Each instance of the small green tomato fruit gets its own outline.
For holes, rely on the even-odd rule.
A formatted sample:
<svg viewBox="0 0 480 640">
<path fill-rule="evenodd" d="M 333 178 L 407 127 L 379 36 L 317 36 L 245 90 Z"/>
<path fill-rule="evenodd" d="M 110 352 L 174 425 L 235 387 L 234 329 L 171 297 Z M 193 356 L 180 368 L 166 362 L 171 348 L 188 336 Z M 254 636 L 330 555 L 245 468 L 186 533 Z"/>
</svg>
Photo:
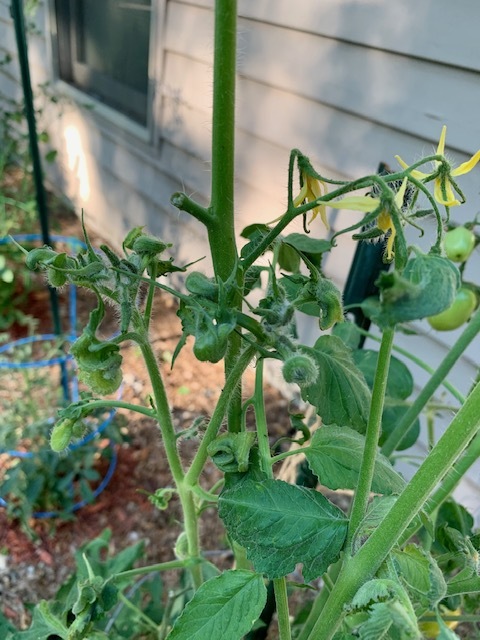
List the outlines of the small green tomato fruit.
<svg viewBox="0 0 480 640">
<path fill-rule="evenodd" d="M 80 370 L 79 377 L 90 389 L 94 393 L 100 395 L 109 395 L 118 390 L 122 382 L 122 373 L 120 368 L 115 367 L 110 369 L 103 369 L 92 371 L 84 371 Z"/>
<path fill-rule="evenodd" d="M 218 292 L 219 288 L 214 280 L 199 272 L 194 271 L 188 274 L 185 281 L 185 287 L 190 293 L 199 295 L 215 301 L 218 297 Z"/>
<path fill-rule="evenodd" d="M 291 356 L 285 360 L 282 370 L 282 372 L 284 379 L 287 383 L 295 383 L 301 386 L 313 384 L 317 379 L 319 371 L 315 362 L 309 355 L 299 353 Z"/>
<path fill-rule="evenodd" d="M 171 246 L 171 245 L 151 236 L 145 235 L 140 235 L 133 241 L 132 246 L 133 251 L 140 254 L 145 254 L 149 255 L 154 256 L 161 254 L 167 248 Z"/>
<path fill-rule="evenodd" d="M 446 232 L 444 240 L 444 246 L 447 257 L 454 262 L 465 262 L 471 254 L 475 246 L 475 234 L 470 230 L 465 227 L 461 226 Z"/>
<path fill-rule="evenodd" d="M 73 430 L 75 422 L 71 418 L 66 418 L 56 423 L 54 426 L 50 436 L 50 443 L 51 449 L 55 452 L 61 452 L 69 445 L 73 434 Z"/>
<path fill-rule="evenodd" d="M 477 299 L 475 293 L 470 289 L 462 286 L 457 292 L 456 296 L 452 305 L 442 312 L 427 319 L 431 327 L 438 331 L 450 331 L 458 328 L 468 321 L 477 305 Z"/>
</svg>

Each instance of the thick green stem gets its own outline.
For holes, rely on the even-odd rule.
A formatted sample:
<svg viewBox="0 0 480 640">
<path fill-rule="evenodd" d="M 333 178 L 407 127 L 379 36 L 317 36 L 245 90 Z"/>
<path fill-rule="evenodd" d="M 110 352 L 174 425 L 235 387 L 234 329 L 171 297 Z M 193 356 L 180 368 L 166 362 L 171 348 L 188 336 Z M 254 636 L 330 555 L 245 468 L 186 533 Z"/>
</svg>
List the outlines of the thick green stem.
<svg viewBox="0 0 480 640">
<path fill-rule="evenodd" d="M 211 197 L 209 209 L 210 219 L 206 223 L 213 265 L 216 276 L 227 282 L 237 268 L 238 260 L 234 220 L 234 175 L 235 153 L 235 101 L 237 5 L 236 0 L 215 0 L 215 11 L 212 136 L 212 168 Z M 228 431 L 237 432 L 241 430 L 241 390 L 239 386 L 228 410 Z M 233 333 L 229 341 L 229 345 L 225 361 L 225 374 L 229 376 L 241 351 L 241 338 L 237 333 Z M 241 294 L 231 301 L 232 308 L 241 309 Z M 242 284 L 239 279 L 238 283 L 241 291 Z"/>
<path fill-rule="evenodd" d="M 472 318 L 464 331 L 449 351 L 419 395 L 382 446 L 382 453 L 386 456 L 390 456 L 395 450 L 412 427 L 416 419 L 454 365 L 464 352 L 468 346 L 478 334 L 480 330 L 480 308 Z"/>
<path fill-rule="evenodd" d="M 236 35 L 237 5 L 236 0 L 215 0 L 215 30 L 213 84 L 212 149 L 212 173 L 210 211 L 213 219 L 207 224 L 212 257 L 215 273 L 226 281 L 236 267 L 237 255 L 234 222 L 234 203 L 235 109 L 236 53 Z"/>
<path fill-rule="evenodd" d="M 361 468 L 352 506 L 347 539 L 347 553 L 349 553 L 349 545 L 357 528 L 365 514 L 370 494 L 377 452 L 378 442 L 380 434 L 385 395 L 394 334 L 394 328 L 384 330 L 378 357 L 372 393 L 372 399 L 366 433 L 365 444 Z"/>
<path fill-rule="evenodd" d="M 355 556 L 346 559 L 340 575 L 320 616 L 307 640 L 330 640 L 341 622 L 345 605 L 351 600 L 362 584 L 372 578 L 390 551 L 416 516 L 424 506 L 429 496 L 451 467 L 480 428 L 480 415 L 478 411 L 480 404 L 480 383 L 474 389 L 446 431 L 432 450 L 382 522 Z"/>
</svg>

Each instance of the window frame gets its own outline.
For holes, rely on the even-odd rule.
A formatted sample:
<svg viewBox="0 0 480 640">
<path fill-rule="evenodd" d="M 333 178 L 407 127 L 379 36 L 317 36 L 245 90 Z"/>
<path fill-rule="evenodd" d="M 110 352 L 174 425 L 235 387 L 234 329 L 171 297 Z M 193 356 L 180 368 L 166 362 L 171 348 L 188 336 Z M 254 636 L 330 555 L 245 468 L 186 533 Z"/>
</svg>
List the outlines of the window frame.
<svg viewBox="0 0 480 640">
<path fill-rule="evenodd" d="M 128 133 L 151 146 L 158 147 L 160 143 L 159 134 L 161 114 L 161 92 L 159 88 L 161 80 L 161 71 L 163 67 L 166 0 L 152 0 L 150 12 L 150 34 L 148 64 L 148 88 L 146 98 L 146 123 L 142 124 L 122 111 L 104 102 L 90 93 L 75 81 L 71 72 L 71 50 L 75 43 L 71 43 L 71 32 L 63 33 L 58 28 L 55 0 L 48 0 L 48 18 L 47 31 L 49 35 L 52 76 L 56 85 L 63 94 L 83 106 L 88 106 L 93 117 L 107 123 L 115 129 Z M 136 94 L 140 93 L 108 78 L 109 82 L 127 93 Z M 79 77 L 84 73 L 81 64 L 77 62 Z M 69 10 L 74 0 L 60 0 L 69 4 Z M 126 0 L 123 4 L 136 4 Z"/>
</svg>

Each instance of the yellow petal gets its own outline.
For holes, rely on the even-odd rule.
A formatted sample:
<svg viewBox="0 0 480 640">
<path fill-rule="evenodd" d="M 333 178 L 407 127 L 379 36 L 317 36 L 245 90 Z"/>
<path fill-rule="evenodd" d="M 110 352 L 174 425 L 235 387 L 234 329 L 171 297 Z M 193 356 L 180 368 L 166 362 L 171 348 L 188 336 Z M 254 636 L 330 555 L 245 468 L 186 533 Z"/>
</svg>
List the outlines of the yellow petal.
<svg viewBox="0 0 480 640">
<path fill-rule="evenodd" d="M 439 155 L 444 155 L 445 143 L 447 128 L 445 124 L 442 128 L 442 130 L 441 134 L 437 148 L 436 154 Z"/>
<path fill-rule="evenodd" d="M 480 150 L 474 154 L 470 160 L 461 164 L 457 167 L 451 171 L 451 175 L 455 177 L 456 176 L 462 175 L 471 171 L 476 165 L 480 160 Z"/>
<path fill-rule="evenodd" d="M 415 169 L 410 171 L 410 175 L 414 178 L 417 179 L 422 180 L 428 177 L 430 174 L 425 173 L 421 171 Z M 397 155 L 394 157 L 403 169 L 408 169 L 409 165 L 403 161 L 401 157 Z"/>
<path fill-rule="evenodd" d="M 457 206 L 461 204 L 456 198 L 450 183 L 447 178 L 444 178 L 445 184 L 446 198 L 444 197 L 442 189 L 442 182 L 440 178 L 435 179 L 434 194 L 435 200 L 441 204 L 448 207 Z"/>
<path fill-rule="evenodd" d="M 403 205 L 404 196 L 406 191 L 408 179 L 409 178 L 405 177 L 397 193 L 396 194 L 394 199 L 396 204 L 400 209 Z"/>
<path fill-rule="evenodd" d="M 345 209 L 366 212 L 374 211 L 380 204 L 380 200 L 377 198 L 372 198 L 368 196 L 347 196 L 341 200 L 334 202 L 327 202 L 327 206 L 338 209 Z"/>
<path fill-rule="evenodd" d="M 313 214 L 309 224 L 311 224 L 315 218 L 319 215 L 320 215 L 322 221 L 327 230 L 329 230 L 330 226 L 327 219 L 326 209 L 325 205 L 321 205 L 313 209 Z"/>
<path fill-rule="evenodd" d="M 387 212 L 383 211 L 379 214 L 377 221 L 377 226 L 381 231 L 386 232 L 387 232 L 391 229 L 393 229 L 393 225 L 391 217 Z"/>
<path fill-rule="evenodd" d="M 309 176 L 307 178 L 307 183 L 309 191 L 311 192 L 312 200 L 316 199 L 322 196 L 322 186 L 318 179 L 313 178 Z"/>
<path fill-rule="evenodd" d="M 308 184 L 307 180 L 305 180 L 302 187 L 300 192 L 296 197 L 293 202 L 294 207 L 297 207 L 302 204 L 306 197 L 308 192 Z"/>
</svg>

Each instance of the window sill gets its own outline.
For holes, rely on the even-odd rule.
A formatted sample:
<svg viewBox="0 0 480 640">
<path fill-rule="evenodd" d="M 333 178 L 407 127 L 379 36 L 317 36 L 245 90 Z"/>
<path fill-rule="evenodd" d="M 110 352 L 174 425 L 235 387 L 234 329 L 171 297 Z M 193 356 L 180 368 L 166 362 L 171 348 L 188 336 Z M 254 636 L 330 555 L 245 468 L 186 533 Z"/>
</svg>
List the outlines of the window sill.
<svg viewBox="0 0 480 640">
<path fill-rule="evenodd" d="M 147 146 L 152 146 L 152 134 L 148 127 L 141 125 L 119 112 L 64 81 L 59 79 L 55 83 L 55 89 L 61 95 L 77 104 L 77 106 L 88 112 L 91 117 L 97 121 L 100 127 L 106 130 L 112 135 L 137 143 L 140 142 Z"/>
</svg>

